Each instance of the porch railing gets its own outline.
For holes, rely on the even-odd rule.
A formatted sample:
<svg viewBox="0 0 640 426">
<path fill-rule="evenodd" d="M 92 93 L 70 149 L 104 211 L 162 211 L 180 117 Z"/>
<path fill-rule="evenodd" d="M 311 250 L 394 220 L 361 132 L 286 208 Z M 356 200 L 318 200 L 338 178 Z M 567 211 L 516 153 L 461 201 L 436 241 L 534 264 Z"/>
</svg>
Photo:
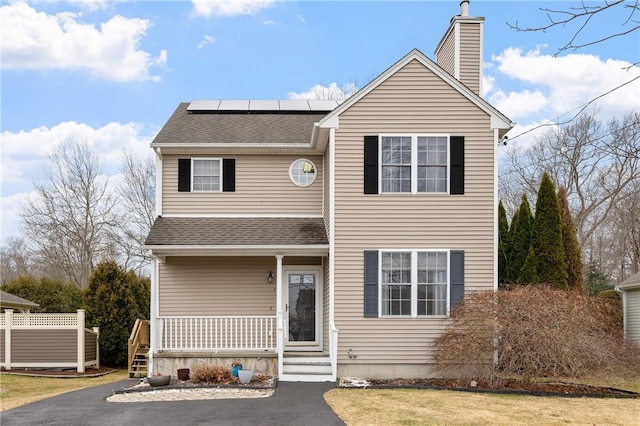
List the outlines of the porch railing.
<svg viewBox="0 0 640 426">
<path fill-rule="evenodd" d="M 276 351 L 276 316 L 162 316 L 157 319 L 158 340 L 157 351 L 216 351 L 235 350 Z"/>
</svg>

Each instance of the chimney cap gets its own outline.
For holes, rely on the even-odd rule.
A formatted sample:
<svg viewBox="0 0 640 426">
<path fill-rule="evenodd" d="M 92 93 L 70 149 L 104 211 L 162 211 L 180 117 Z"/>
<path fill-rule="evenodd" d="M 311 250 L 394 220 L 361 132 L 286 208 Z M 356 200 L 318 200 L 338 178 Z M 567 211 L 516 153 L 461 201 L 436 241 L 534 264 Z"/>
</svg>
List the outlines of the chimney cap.
<svg viewBox="0 0 640 426">
<path fill-rule="evenodd" d="M 463 0 L 460 2 L 461 12 L 461 16 L 469 16 L 469 0 Z"/>
</svg>

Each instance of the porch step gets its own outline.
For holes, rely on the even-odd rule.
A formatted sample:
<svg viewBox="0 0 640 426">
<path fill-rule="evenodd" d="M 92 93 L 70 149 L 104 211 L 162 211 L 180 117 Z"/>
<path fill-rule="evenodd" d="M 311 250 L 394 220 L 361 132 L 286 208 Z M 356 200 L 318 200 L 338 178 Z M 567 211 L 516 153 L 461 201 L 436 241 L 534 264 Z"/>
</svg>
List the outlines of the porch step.
<svg viewBox="0 0 640 426">
<path fill-rule="evenodd" d="M 147 359 L 148 352 L 148 348 L 140 348 L 136 353 L 132 362 L 131 369 L 129 372 L 129 378 L 140 377 L 146 377 L 148 370 L 148 357 Z"/>
<path fill-rule="evenodd" d="M 300 356 L 285 355 L 283 362 L 283 370 L 279 380 L 286 381 L 302 381 L 317 382 L 330 381 L 334 380 L 332 376 L 332 368 L 329 356 L 319 356 L 311 354 Z"/>
</svg>

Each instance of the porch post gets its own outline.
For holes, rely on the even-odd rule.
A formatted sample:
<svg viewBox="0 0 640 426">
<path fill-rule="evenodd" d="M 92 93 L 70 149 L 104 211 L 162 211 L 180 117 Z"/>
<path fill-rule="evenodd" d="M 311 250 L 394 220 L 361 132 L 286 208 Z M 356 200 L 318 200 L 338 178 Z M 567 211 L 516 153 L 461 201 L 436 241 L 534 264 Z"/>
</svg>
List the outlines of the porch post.
<svg viewBox="0 0 640 426">
<path fill-rule="evenodd" d="M 276 290 L 277 330 L 277 343 L 278 371 L 278 376 L 282 376 L 283 363 L 284 341 L 284 326 L 285 324 L 283 308 L 283 274 L 282 265 L 283 255 L 276 255 L 277 264 L 276 285 Z"/>
<path fill-rule="evenodd" d="M 158 257 L 153 254 L 151 261 L 151 286 L 150 299 L 150 327 L 148 361 L 147 375 L 150 376 L 154 373 L 154 360 L 153 356 L 154 352 L 157 348 L 157 322 L 158 290 L 159 292 L 158 283 Z"/>
</svg>

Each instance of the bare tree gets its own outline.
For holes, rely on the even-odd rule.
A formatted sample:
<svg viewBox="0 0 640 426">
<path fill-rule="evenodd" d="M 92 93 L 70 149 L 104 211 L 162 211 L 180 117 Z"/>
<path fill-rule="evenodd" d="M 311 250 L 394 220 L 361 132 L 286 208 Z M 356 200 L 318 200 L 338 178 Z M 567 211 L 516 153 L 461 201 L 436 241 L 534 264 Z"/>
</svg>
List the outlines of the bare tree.
<svg viewBox="0 0 640 426">
<path fill-rule="evenodd" d="M 517 20 L 514 24 L 506 24 L 517 31 L 538 32 L 546 32 L 556 28 L 569 29 L 570 35 L 569 40 L 559 47 L 555 55 L 568 51 L 575 51 L 588 46 L 606 42 L 612 39 L 629 35 L 640 29 L 640 23 L 637 15 L 640 8 L 638 0 L 633 1 L 616 0 L 612 1 L 606 1 L 602 4 L 595 4 L 580 2 L 578 6 L 569 7 L 565 9 L 540 8 L 546 15 L 548 20 L 546 24 L 534 26 L 521 26 Z M 606 34 L 593 37 L 593 33 L 587 29 L 591 26 L 603 26 L 612 30 Z M 623 8 L 625 13 L 618 16 L 616 12 Z"/>
<path fill-rule="evenodd" d="M 21 275 L 34 274 L 34 266 L 31 261 L 31 257 L 26 243 L 23 238 L 17 237 L 9 237 L 6 241 L 0 248 L 0 284 L 6 284 L 14 280 Z"/>
<path fill-rule="evenodd" d="M 114 240 L 118 246 L 118 250 L 125 269 L 132 269 L 139 273 L 143 272 L 147 268 L 149 259 L 143 249 L 144 242 L 156 217 L 155 206 L 155 165 L 152 158 L 137 159 L 130 153 L 124 152 L 122 171 L 124 179 L 118 190 L 120 197 L 119 206 L 123 212 L 123 220 L 115 236 Z"/>
<path fill-rule="evenodd" d="M 108 189 L 108 178 L 102 171 L 98 156 L 91 152 L 85 141 L 73 140 L 60 146 L 50 157 L 50 164 L 45 170 L 45 179 L 41 182 L 34 182 L 35 195 L 29 198 L 22 207 L 21 215 L 26 235 L 39 253 L 45 266 L 53 271 L 60 269 L 67 278 L 83 289 L 87 286 L 88 278 L 94 267 L 101 260 L 113 257 L 115 253 L 110 237 L 113 229 L 118 223 L 115 206 L 115 199 Z"/>
<path fill-rule="evenodd" d="M 535 196 L 535 192 L 541 176 L 545 171 L 549 173 L 555 183 L 567 189 L 569 203 L 575 220 L 579 240 L 587 261 L 594 261 L 601 266 L 604 258 L 610 258 L 613 254 L 606 246 L 611 225 L 618 220 L 621 227 L 623 219 L 620 215 L 626 206 L 638 197 L 640 190 L 640 117 L 635 113 L 630 113 L 606 123 L 597 120 L 594 111 L 580 115 L 573 123 L 550 129 L 537 140 L 535 146 L 529 149 L 515 149 L 508 154 L 505 169 L 501 172 L 500 189 L 506 205 L 515 196 L 514 192 Z M 626 226 L 617 230 L 626 234 L 636 231 L 625 221 Z M 612 278 L 619 279 L 619 270 Z M 614 273 L 610 265 L 605 270 Z"/>
</svg>

